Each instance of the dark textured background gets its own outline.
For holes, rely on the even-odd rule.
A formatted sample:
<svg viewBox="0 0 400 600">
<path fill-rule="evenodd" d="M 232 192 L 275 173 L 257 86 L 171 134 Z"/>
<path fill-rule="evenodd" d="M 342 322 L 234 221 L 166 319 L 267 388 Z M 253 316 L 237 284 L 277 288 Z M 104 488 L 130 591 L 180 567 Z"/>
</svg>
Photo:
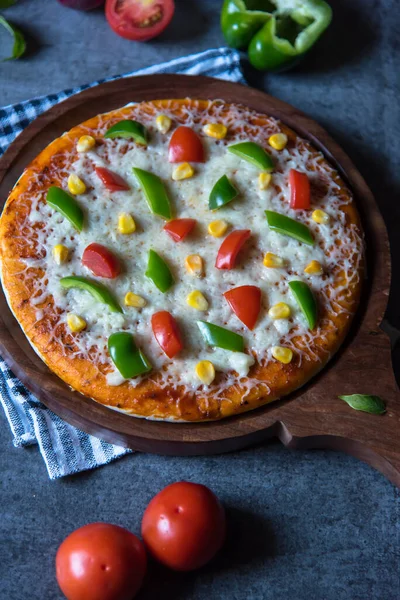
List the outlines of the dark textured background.
<svg viewBox="0 0 400 600">
<path fill-rule="evenodd" d="M 138 532 L 145 504 L 162 486 L 182 478 L 210 485 L 229 508 L 230 534 L 225 551 L 213 564 L 197 574 L 177 575 L 152 566 L 141 598 L 260 600 L 400 600 L 399 552 L 400 546 L 399 492 L 377 472 L 354 459 L 335 452 L 291 452 L 276 443 L 230 455 L 204 458 L 167 458 L 144 455 L 130 456 L 96 471 L 51 483 L 37 449 L 14 450 L 5 418 L 0 413 L 0 598 L 6 600 L 56 600 L 61 598 L 54 579 L 53 564 L 56 547 L 71 530 L 92 520 L 112 521 Z M 400 69 L 400 12 L 398 0 L 331 0 L 335 16 L 331 28 L 299 69 L 285 74 L 260 76 L 248 69 L 246 73 L 249 83 L 295 105 L 321 123 L 349 153 L 373 189 L 387 223 L 392 243 L 395 273 L 400 274 L 400 244 L 398 235 L 400 220 Z M 29 33 L 30 55 L 17 62 L 0 63 L 0 106 L 223 44 L 218 22 L 219 0 L 178 0 L 176 16 L 168 30 L 156 41 L 141 45 L 117 38 L 107 26 L 101 11 L 85 14 L 64 9 L 54 0 L 23 0 L 5 13 Z M 390 318 L 393 325 L 400 326 L 400 288 L 395 277 L 391 300 Z M 0 50 L 5 49 L 5 37 L 0 32 Z"/>
</svg>

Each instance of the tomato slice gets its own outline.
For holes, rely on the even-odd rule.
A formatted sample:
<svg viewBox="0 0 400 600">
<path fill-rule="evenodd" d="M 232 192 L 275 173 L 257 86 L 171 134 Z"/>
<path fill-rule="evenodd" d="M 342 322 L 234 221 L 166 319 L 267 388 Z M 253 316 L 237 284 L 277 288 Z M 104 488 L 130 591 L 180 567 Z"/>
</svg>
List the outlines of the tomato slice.
<svg viewBox="0 0 400 600">
<path fill-rule="evenodd" d="M 173 16 L 175 8 L 174 0 L 107 0 L 105 11 L 106 17 L 110 26 L 117 35 L 130 40 L 142 41 L 146 41 L 159 35 L 169 24 Z"/>
<path fill-rule="evenodd" d="M 119 191 L 125 191 L 130 189 L 128 185 L 124 180 L 124 179 L 117 174 L 105 168 L 101 167 L 96 167 L 95 171 L 97 175 L 108 190 L 112 192 Z"/>
<path fill-rule="evenodd" d="M 300 172 L 294 169 L 291 169 L 289 175 L 289 181 L 291 192 L 290 207 L 294 209 L 310 209 L 310 185 L 308 177 L 305 173 Z"/>
<path fill-rule="evenodd" d="M 245 285 L 229 290 L 223 294 L 230 306 L 232 310 L 244 325 L 253 331 L 261 308 L 261 291 L 258 287 L 250 285 Z"/>
<path fill-rule="evenodd" d="M 176 242 L 182 241 L 193 229 L 196 223 L 196 219 L 185 218 L 181 219 L 176 219 L 169 222 L 165 224 L 163 229 L 169 234 L 172 239 Z"/>
<path fill-rule="evenodd" d="M 82 257 L 82 264 L 90 270 L 91 270 L 94 275 L 101 277 L 112 279 L 117 277 L 121 270 L 120 264 L 117 258 L 109 249 L 102 245 L 97 243 L 91 243 L 84 251 Z"/>
<path fill-rule="evenodd" d="M 152 330 L 158 344 L 167 356 L 172 359 L 183 347 L 183 345 L 178 325 L 174 317 L 167 311 L 161 311 L 154 314 L 153 315 L 151 320 Z"/>
<path fill-rule="evenodd" d="M 185 126 L 180 126 L 175 130 L 170 139 L 169 146 L 168 157 L 169 163 L 188 162 L 201 163 L 205 161 L 204 154 L 204 149 L 200 138 L 193 129 Z"/>
<path fill-rule="evenodd" d="M 229 270 L 233 268 L 238 254 L 244 244 L 251 234 L 251 230 L 234 230 L 225 238 L 220 247 L 217 256 L 215 268 Z"/>
</svg>

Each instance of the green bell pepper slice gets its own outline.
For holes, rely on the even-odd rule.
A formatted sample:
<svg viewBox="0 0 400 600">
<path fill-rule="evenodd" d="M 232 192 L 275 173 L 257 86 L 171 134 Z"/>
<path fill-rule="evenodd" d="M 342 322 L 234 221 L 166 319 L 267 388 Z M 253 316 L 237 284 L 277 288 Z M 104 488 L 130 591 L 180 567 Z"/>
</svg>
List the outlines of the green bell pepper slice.
<svg viewBox="0 0 400 600">
<path fill-rule="evenodd" d="M 271 172 L 274 168 L 273 158 L 257 143 L 248 141 L 249 142 L 241 142 L 227 147 L 228 151 L 238 156 L 242 159 L 252 164 L 263 171 Z"/>
<path fill-rule="evenodd" d="M 314 240 L 310 231 L 306 225 L 287 216 L 277 212 L 266 210 L 265 213 L 269 227 L 273 230 L 296 239 L 301 242 L 305 243 L 312 246 L 314 245 Z"/>
<path fill-rule="evenodd" d="M 53 208 L 69 220 L 72 225 L 80 232 L 83 230 L 84 217 L 83 212 L 79 205 L 73 197 L 62 189 L 56 186 L 51 186 L 48 190 L 46 197 L 47 204 Z"/>
<path fill-rule="evenodd" d="M 121 313 L 123 312 L 120 306 L 108 288 L 102 284 L 82 276 L 68 276 L 61 279 L 60 282 L 61 286 L 66 289 L 75 288 L 87 291 L 99 302 L 105 304 L 110 308 L 111 312 L 116 312 Z"/>
<path fill-rule="evenodd" d="M 258 10 L 247 10 L 246 3 L 242 0 L 225 0 L 221 14 L 221 28 L 226 41 L 229 46 L 238 49 L 242 49 L 247 48 L 252 38 L 257 32 L 266 22 L 270 17 L 269 13 Z"/>
<path fill-rule="evenodd" d="M 237 197 L 238 191 L 232 184 L 226 175 L 223 175 L 215 184 L 212 189 L 210 193 L 209 200 L 209 209 L 216 210 L 227 204 Z"/>
<path fill-rule="evenodd" d="M 317 305 L 315 297 L 309 285 L 302 281 L 289 281 L 289 287 L 293 293 L 294 297 L 305 317 L 311 330 L 315 327 L 317 320 Z"/>
<path fill-rule="evenodd" d="M 129 379 L 148 372 L 152 370 L 152 366 L 142 351 L 137 348 L 132 334 L 128 332 L 116 332 L 111 335 L 108 340 L 108 348 L 111 359 L 118 370 L 125 379 Z"/>
<path fill-rule="evenodd" d="M 204 340 L 208 345 L 236 352 L 244 352 L 244 341 L 242 336 L 225 328 L 219 326 L 202 320 L 198 320 L 197 324 Z"/>
<path fill-rule="evenodd" d="M 150 248 L 148 259 L 148 263 L 147 268 L 145 275 L 150 279 L 151 279 L 158 289 L 163 293 L 167 292 L 174 283 L 174 279 L 170 270 L 168 266 L 158 253 L 151 249 Z"/>
<path fill-rule="evenodd" d="M 137 179 L 141 188 L 144 193 L 149 207 L 152 213 L 157 215 L 169 221 L 172 217 L 172 213 L 169 198 L 163 183 L 159 177 L 152 173 L 139 168 L 133 168 L 133 172 Z"/>
<path fill-rule="evenodd" d="M 121 120 L 108 129 L 104 135 L 105 138 L 122 138 L 133 139 L 139 144 L 146 146 L 147 144 L 148 136 L 147 129 L 140 123 L 136 121 L 132 120 Z"/>
</svg>

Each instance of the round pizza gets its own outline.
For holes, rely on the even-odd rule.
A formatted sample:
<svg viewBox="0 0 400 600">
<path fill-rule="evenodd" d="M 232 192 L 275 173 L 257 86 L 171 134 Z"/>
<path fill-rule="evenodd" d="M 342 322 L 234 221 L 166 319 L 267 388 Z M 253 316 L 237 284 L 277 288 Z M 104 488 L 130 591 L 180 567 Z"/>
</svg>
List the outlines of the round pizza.
<svg viewBox="0 0 400 600">
<path fill-rule="evenodd" d="M 136 103 L 95 117 L 57 138 L 27 167 L 10 194 L 0 220 L 2 284 L 10 307 L 32 346 L 48 367 L 73 389 L 109 407 L 134 416 L 173 421 L 201 421 L 218 419 L 253 409 L 291 393 L 320 371 L 342 343 L 359 302 L 363 265 L 363 235 L 351 191 L 321 153 L 279 121 L 240 105 L 208 100 L 182 99 Z"/>
</svg>

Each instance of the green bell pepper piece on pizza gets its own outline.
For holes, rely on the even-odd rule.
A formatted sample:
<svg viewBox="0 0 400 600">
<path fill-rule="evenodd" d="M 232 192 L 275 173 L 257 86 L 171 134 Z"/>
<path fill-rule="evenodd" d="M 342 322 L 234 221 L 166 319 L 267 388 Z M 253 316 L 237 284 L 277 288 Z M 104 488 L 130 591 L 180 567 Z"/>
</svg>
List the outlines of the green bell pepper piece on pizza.
<svg viewBox="0 0 400 600">
<path fill-rule="evenodd" d="M 290 281 L 289 286 L 294 297 L 305 317 L 311 330 L 315 327 L 317 320 L 317 305 L 315 297 L 309 285 L 302 281 Z"/>
<path fill-rule="evenodd" d="M 108 348 L 111 359 L 118 370 L 126 380 L 151 371 L 152 366 L 141 350 L 137 348 L 132 334 L 128 332 L 116 332 L 111 335 L 108 340 Z"/>
<path fill-rule="evenodd" d="M 225 328 L 219 326 L 202 320 L 198 320 L 197 323 L 203 338 L 207 345 L 217 347 L 236 352 L 244 352 L 244 341 L 242 336 Z"/>
<path fill-rule="evenodd" d="M 56 210 L 71 222 L 72 225 L 80 232 L 81 232 L 83 228 L 84 216 L 82 210 L 79 205 L 73 197 L 62 189 L 56 186 L 51 186 L 48 190 L 46 197 L 47 204 Z"/>
<path fill-rule="evenodd" d="M 141 188 L 145 195 L 149 207 L 152 213 L 158 215 L 166 220 L 170 220 L 172 216 L 172 213 L 169 199 L 164 185 L 159 177 L 148 171 L 138 168 L 133 168 L 133 172 L 137 179 Z"/>
<path fill-rule="evenodd" d="M 139 144 L 146 146 L 148 137 L 146 128 L 140 123 L 136 121 L 132 120 L 121 120 L 108 129 L 104 135 L 105 138 L 124 138 L 133 139 Z"/>
<path fill-rule="evenodd" d="M 262 70 L 272 70 L 288 68 L 297 62 L 315 43 L 329 25 L 332 18 L 332 10 L 329 4 L 323 0 L 224 0 L 221 16 L 221 28 L 228 45 L 241 49 L 247 49 L 250 63 L 256 68 Z"/>
<path fill-rule="evenodd" d="M 158 289 L 163 293 L 167 292 L 174 283 L 174 279 L 170 270 L 168 266 L 158 253 L 151 249 L 150 248 L 148 259 L 148 263 L 147 268 L 145 275 L 150 279 L 151 279 Z"/>
<path fill-rule="evenodd" d="M 107 287 L 100 283 L 82 276 L 68 276 L 61 279 L 60 282 L 61 286 L 66 289 L 75 288 L 87 291 L 92 295 L 94 299 L 101 303 L 105 304 L 110 308 L 111 312 L 117 312 L 121 313 L 123 312 L 120 306 L 112 294 Z"/>
<path fill-rule="evenodd" d="M 314 245 L 314 240 L 310 231 L 306 225 L 287 216 L 273 211 L 266 210 L 265 213 L 269 228 L 277 232 L 291 237 L 309 245 Z"/>
<path fill-rule="evenodd" d="M 233 200 L 238 195 L 238 191 L 232 184 L 226 175 L 223 175 L 215 184 L 212 189 L 210 193 L 209 200 L 209 210 L 216 210 L 227 204 Z"/>
<path fill-rule="evenodd" d="M 236 155 L 260 169 L 268 172 L 272 171 L 274 167 L 273 161 L 270 155 L 258 144 L 254 142 L 249 141 L 247 142 L 241 142 L 227 147 L 228 151 Z"/>
</svg>

